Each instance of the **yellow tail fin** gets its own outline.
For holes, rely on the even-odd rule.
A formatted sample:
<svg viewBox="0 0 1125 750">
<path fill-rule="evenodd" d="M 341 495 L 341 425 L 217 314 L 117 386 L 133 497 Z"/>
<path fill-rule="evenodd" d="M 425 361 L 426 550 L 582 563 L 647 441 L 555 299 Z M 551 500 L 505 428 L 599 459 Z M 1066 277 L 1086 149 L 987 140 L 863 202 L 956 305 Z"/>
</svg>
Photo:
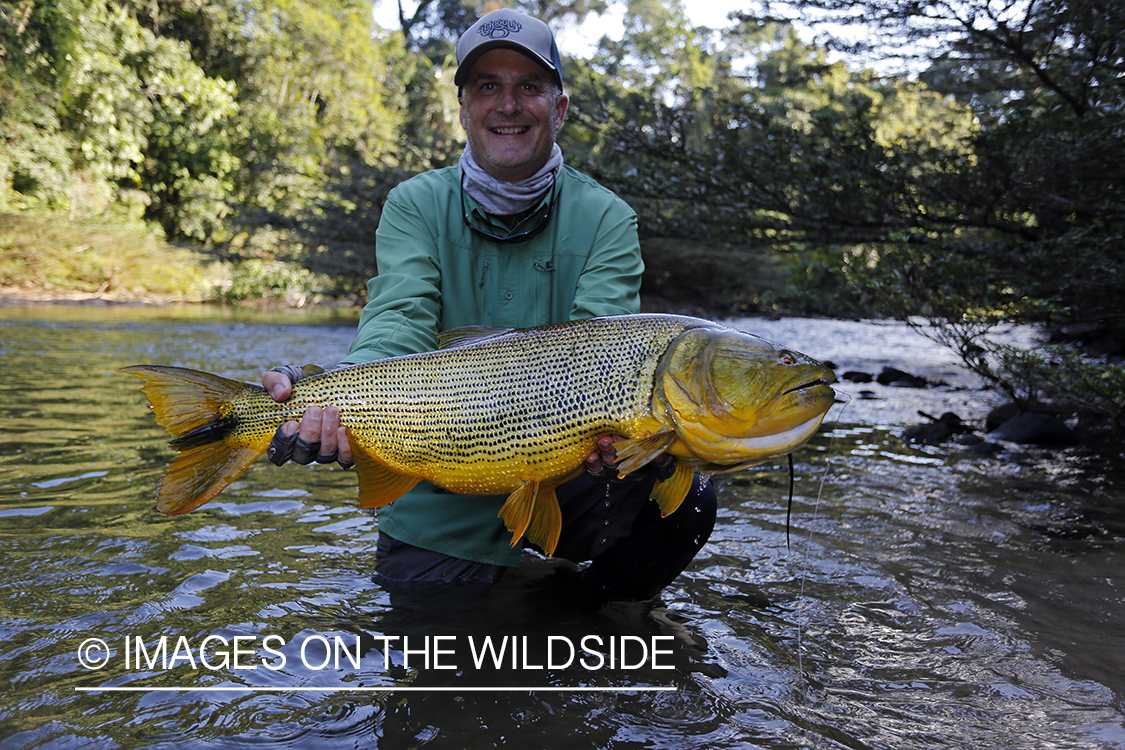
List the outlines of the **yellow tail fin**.
<svg viewBox="0 0 1125 750">
<path fill-rule="evenodd" d="M 118 371 L 140 378 L 144 383 L 142 389 L 152 406 L 156 420 L 173 438 L 170 445 L 180 453 L 165 471 L 158 494 L 157 508 L 167 515 L 176 515 L 192 510 L 216 497 L 267 449 L 271 435 L 266 434 L 248 446 L 244 438 L 236 444 L 231 438 L 237 426 L 237 421 L 224 406 L 239 392 L 253 386 L 195 370 L 161 366 L 138 365 L 122 368 Z"/>
</svg>

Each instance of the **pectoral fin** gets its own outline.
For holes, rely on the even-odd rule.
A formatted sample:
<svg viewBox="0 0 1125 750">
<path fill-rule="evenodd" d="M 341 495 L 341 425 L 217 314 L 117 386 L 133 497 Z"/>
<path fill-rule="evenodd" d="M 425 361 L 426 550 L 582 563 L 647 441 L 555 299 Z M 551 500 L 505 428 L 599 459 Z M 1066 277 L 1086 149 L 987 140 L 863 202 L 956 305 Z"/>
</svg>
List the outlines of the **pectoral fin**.
<svg viewBox="0 0 1125 750">
<path fill-rule="evenodd" d="M 619 478 L 623 478 L 630 473 L 647 464 L 670 447 L 677 438 L 675 431 L 665 430 L 643 438 L 627 439 L 614 444 L 616 454 Z"/>
<path fill-rule="evenodd" d="M 513 532 L 511 546 L 515 546 L 525 534 L 530 541 L 540 547 L 548 556 L 552 555 L 556 547 L 561 533 L 562 521 L 561 512 L 554 488 L 543 485 L 536 481 L 524 481 L 519 488 L 509 496 L 499 514 L 508 530 Z"/>
<path fill-rule="evenodd" d="M 392 502 L 413 488 L 421 479 L 407 476 L 392 471 L 374 458 L 353 436 L 349 428 L 348 433 L 349 444 L 352 448 L 359 482 L 359 507 L 364 509 L 381 507 Z"/>
<path fill-rule="evenodd" d="M 695 472 L 693 467 L 685 464 L 678 464 L 674 474 L 669 479 L 658 482 L 654 487 L 651 499 L 658 503 L 661 510 L 662 517 L 666 517 L 677 509 L 691 488 Z"/>
</svg>

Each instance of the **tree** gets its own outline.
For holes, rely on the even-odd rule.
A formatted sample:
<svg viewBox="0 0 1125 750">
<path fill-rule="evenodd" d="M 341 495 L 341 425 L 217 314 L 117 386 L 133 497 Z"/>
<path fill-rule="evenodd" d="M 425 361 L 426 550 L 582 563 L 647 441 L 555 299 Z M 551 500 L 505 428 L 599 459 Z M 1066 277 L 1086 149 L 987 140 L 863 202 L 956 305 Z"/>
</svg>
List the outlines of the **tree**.
<svg viewBox="0 0 1125 750">
<path fill-rule="evenodd" d="M 72 136 L 65 131 L 59 117 L 49 56 L 43 50 L 42 22 L 33 0 L 0 3 L 0 210 L 25 210 L 39 207 L 54 210 L 66 206 L 68 181 L 75 145 Z"/>
<path fill-rule="evenodd" d="M 1000 316 L 1045 320 L 1053 336 L 1065 335 L 1087 345 L 1087 367 L 1077 371 L 1071 356 L 1065 366 L 1030 368 L 1000 349 L 990 371 L 1000 381 L 1003 373 L 1036 373 L 1038 385 L 1075 394 L 1078 382 L 1120 382 L 1112 362 L 1095 356 L 1125 354 L 1125 258 L 1119 250 L 1125 240 L 1125 133 L 1120 126 L 1125 95 L 1125 6 L 1120 1 L 1103 2 L 1048 0 L 920 4 L 896 0 L 802 0 L 781 6 L 806 17 L 851 24 L 861 18 L 877 30 L 864 48 L 875 55 L 887 49 L 926 50 L 934 61 L 918 75 L 935 90 L 950 93 L 971 108 L 980 128 L 965 142 L 972 152 L 940 191 L 963 214 L 966 229 L 930 238 L 924 256 L 914 248 L 891 242 L 881 248 L 879 261 L 863 280 L 891 294 L 905 310 L 929 310 L 942 321 L 959 348 L 970 353 L 990 349 L 983 337 L 987 322 Z M 906 269 L 920 270 L 924 264 L 948 267 L 952 272 L 916 286 L 893 282 Z M 1125 422 L 1125 390 L 1109 388 L 1099 398 L 1101 411 Z M 1057 361 L 1057 356 L 1044 347 L 1041 362 Z M 1059 375 L 1073 375 L 1070 385 Z"/>
<path fill-rule="evenodd" d="M 934 199 L 926 182 L 965 154 L 963 141 L 974 125 L 967 109 L 919 84 L 883 81 L 868 72 L 851 73 L 842 62 L 828 63 L 824 52 L 801 42 L 791 27 L 743 22 L 724 36 L 720 47 L 707 29 L 691 30 L 694 64 L 671 65 L 653 76 L 644 75 L 655 60 L 674 55 L 657 44 L 641 48 L 642 54 L 618 44 L 595 62 L 576 96 L 579 122 L 598 134 L 589 138 L 589 169 L 644 207 L 645 231 L 657 234 L 763 243 L 878 242 L 895 232 L 960 224 L 962 218 Z M 735 61 L 750 54 L 758 56 L 751 70 L 741 71 Z M 633 79 L 621 68 L 631 64 Z"/>
<path fill-rule="evenodd" d="M 233 111 L 232 86 L 206 76 L 193 62 L 184 45 L 153 35 L 121 8 L 107 3 L 66 0 L 50 4 L 25 1 L 5 14 L 19 17 L 7 49 L 18 59 L 5 60 L 7 101 L 0 118 L 8 126 L 10 153 L 25 157 L 4 169 L 7 201 L 29 206 L 66 207 L 73 214 L 94 214 L 129 196 L 144 194 L 145 215 L 160 222 L 170 234 L 203 238 L 208 226 L 222 217 L 230 190 L 229 175 L 236 167 L 222 119 Z M 12 63 L 22 66 L 22 74 L 8 68 Z"/>
</svg>

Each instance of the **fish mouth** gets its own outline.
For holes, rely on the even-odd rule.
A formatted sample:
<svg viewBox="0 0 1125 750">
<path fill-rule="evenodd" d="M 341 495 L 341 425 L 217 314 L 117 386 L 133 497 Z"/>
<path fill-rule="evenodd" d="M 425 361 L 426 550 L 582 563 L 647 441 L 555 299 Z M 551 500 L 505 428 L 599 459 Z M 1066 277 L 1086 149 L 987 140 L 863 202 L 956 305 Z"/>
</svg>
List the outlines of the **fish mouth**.
<svg viewBox="0 0 1125 750">
<path fill-rule="evenodd" d="M 797 392 L 809 390 L 820 386 L 829 387 L 835 380 L 833 376 L 828 376 L 806 381 L 799 384 L 784 391 L 782 395 L 786 395 Z"/>
<path fill-rule="evenodd" d="M 810 438 L 820 425 L 828 406 L 816 414 L 789 426 L 773 427 L 764 433 L 739 437 L 723 437 L 709 445 L 692 446 L 696 455 L 700 460 L 694 463 L 710 473 L 723 473 L 748 467 L 791 452 Z"/>
</svg>

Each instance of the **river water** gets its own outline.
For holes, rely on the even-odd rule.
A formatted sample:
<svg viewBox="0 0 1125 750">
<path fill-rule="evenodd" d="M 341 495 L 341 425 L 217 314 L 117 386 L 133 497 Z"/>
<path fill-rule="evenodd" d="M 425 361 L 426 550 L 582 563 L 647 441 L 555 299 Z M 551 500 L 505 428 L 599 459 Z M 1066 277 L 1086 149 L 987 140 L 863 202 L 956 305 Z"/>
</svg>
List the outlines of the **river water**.
<svg viewBox="0 0 1125 750">
<path fill-rule="evenodd" d="M 960 449 L 908 447 L 900 436 L 919 410 L 979 419 L 992 399 L 944 351 L 902 326 L 807 320 L 741 321 L 740 326 L 846 368 L 877 372 L 886 363 L 949 384 L 926 390 L 840 385 L 856 397 L 834 409 L 820 434 L 796 455 L 796 493 L 787 542 L 788 469 L 779 463 L 716 478 L 720 503 L 716 532 L 694 562 L 654 603 L 581 610 L 559 593 L 551 562 L 532 557 L 485 596 L 459 599 L 424 591 L 394 601 L 373 579 L 378 518 L 355 507 L 354 473 L 322 467 L 275 467 L 261 460 L 215 502 L 172 519 L 153 510 L 155 488 L 172 452 L 148 414 L 136 380 L 114 372 L 130 363 L 177 364 L 254 382 L 273 363 L 336 361 L 350 342 L 355 318 L 177 308 L 39 306 L 0 308 L 0 708 L 0 748 L 395 748 L 1125 748 L 1125 483 L 1120 450 L 1018 451 L 982 459 Z M 497 665 L 487 655 L 486 644 L 507 649 Z"/>
</svg>

